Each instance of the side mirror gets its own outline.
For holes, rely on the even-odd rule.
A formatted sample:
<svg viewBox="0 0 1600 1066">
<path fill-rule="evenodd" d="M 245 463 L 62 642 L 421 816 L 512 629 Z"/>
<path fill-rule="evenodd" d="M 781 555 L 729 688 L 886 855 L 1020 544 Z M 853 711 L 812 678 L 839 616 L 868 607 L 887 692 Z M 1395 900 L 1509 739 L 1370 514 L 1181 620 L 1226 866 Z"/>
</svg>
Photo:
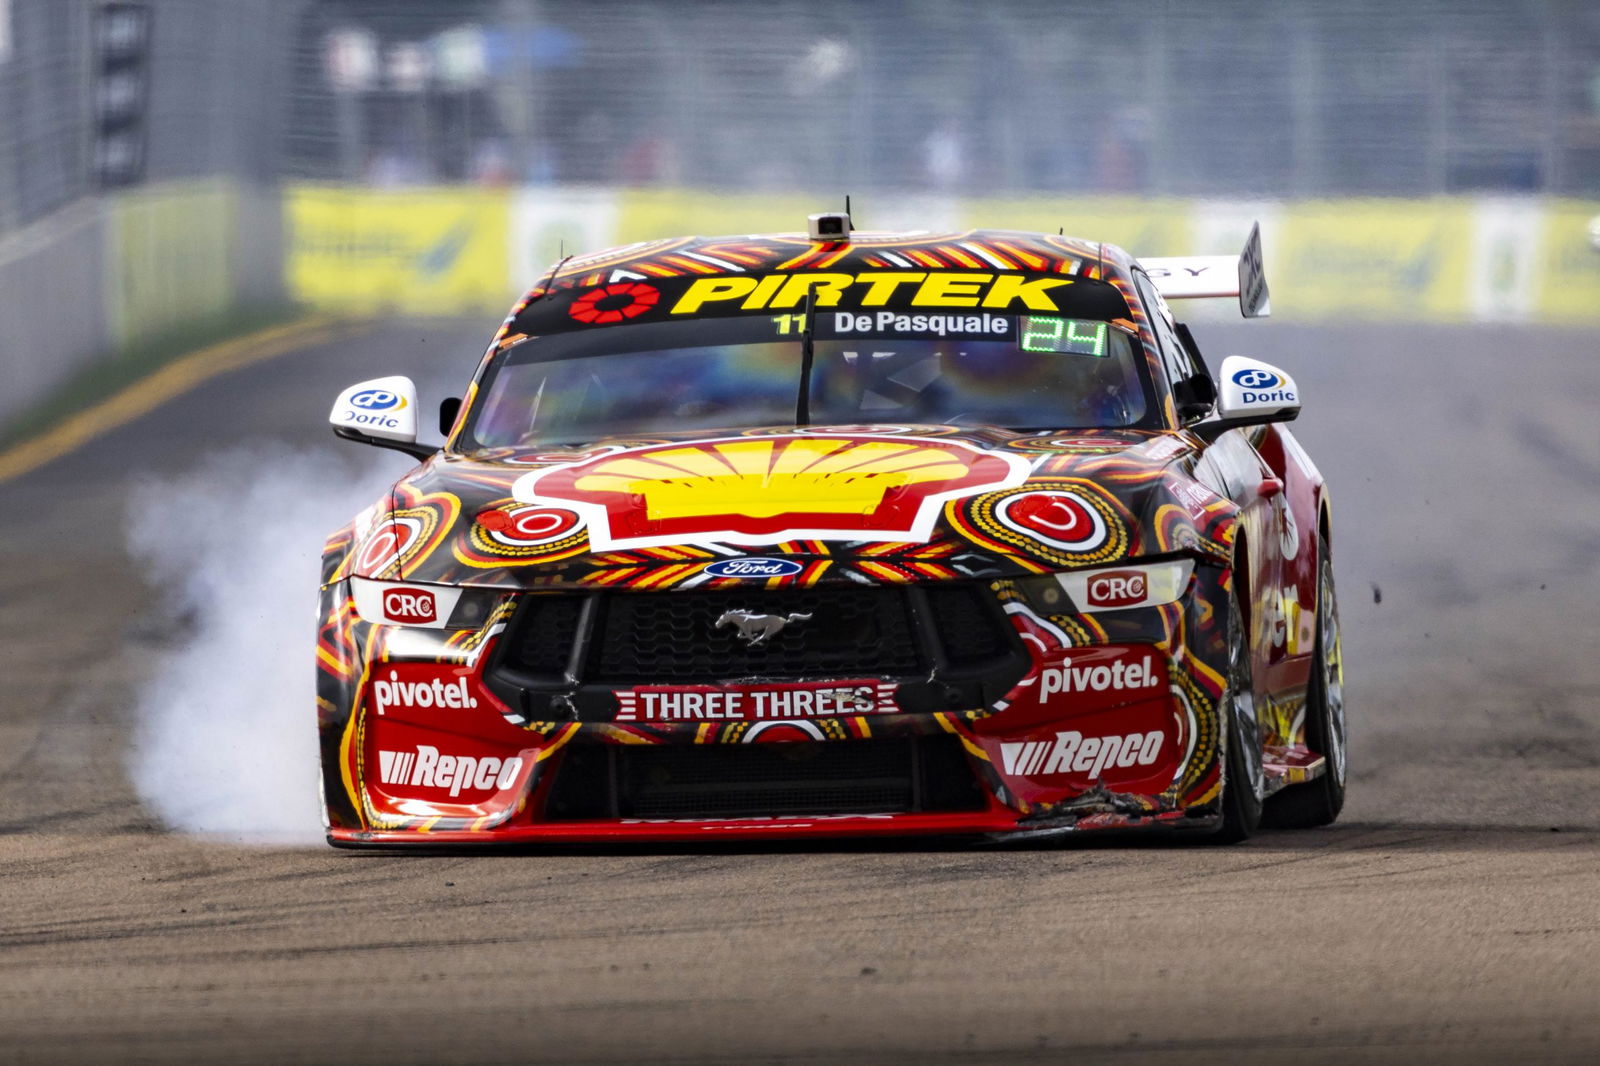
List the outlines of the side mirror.
<svg viewBox="0 0 1600 1066">
<path fill-rule="evenodd" d="M 1177 321 L 1174 326 L 1178 338 L 1198 370 L 1190 377 L 1174 384 L 1174 398 L 1180 422 L 1187 425 L 1205 417 L 1211 413 L 1217 399 L 1216 385 L 1210 375 L 1209 369 L 1188 325 Z"/>
<path fill-rule="evenodd" d="M 1202 373 L 1196 373 L 1190 377 L 1174 384 L 1173 388 L 1175 404 L 1180 421 L 1186 424 L 1204 417 L 1212 412 L 1217 397 L 1215 384 L 1210 377 Z"/>
<path fill-rule="evenodd" d="M 448 438 L 462 407 L 463 401 L 461 397 L 450 397 L 441 401 L 439 411 L 439 428 L 442 435 Z"/>
<path fill-rule="evenodd" d="M 1222 432 L 1239 427 L 1295 420 L 1300 412 L 1299 388 L 1287 373 L 1268 363 L 1241 356 L 1230 356 L 1223 360 L 1221 371 L 1221 394 L 1216 409 L 1217 419 L 1195 425 L 1192 431 L 1207 441 L 1214 441 Z"/>
<path fill-rule="evenodd" d="M 438 449 L 417 443 L 416 390 L 412 381 L 406 376 L 392 376 L 360 382 L 341 391 L 328 418 L 336 435 L 342 438 L 401 451 L 420 459 L 430 457 Z"/>
</svg>

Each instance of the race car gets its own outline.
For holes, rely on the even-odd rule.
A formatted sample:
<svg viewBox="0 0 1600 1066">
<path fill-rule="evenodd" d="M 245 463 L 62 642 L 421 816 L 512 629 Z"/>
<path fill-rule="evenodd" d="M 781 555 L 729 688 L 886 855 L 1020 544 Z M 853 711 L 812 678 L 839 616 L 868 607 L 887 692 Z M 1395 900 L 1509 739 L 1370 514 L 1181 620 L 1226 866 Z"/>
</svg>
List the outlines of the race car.
<svg viewBox="0 0 1600 1066">
<path fill-rule="evenodd" d="M 1232 355 L 1213 373 L 1167 300 L 1235 296 L 1247 318 L 1269 312 L 1257 230 L 1239 255 L 1137 260 L 1113 245 L 1025 231 L 858 233 L 844 214 L 819 214 L 804 233 L 649 241 L 561 261 L 511 310 L 463 397 L 441 402 L 442 448 L 417 444 L 417 390 L 401 375 L 360 382 L 339 394 L 329 418 L 338 436 L 405 451 L 422 462 L 325 544 L 316 671 L 327 840 L 339 846 L 942 834 L 1013 840 L 1105 830 L 1158 830 L 1233 843 L 1267 823 L 1302 828 L 1333 822 L 1346 794 L 1346 721 L 1328 489 L 1286 425 L 1301 409 L 1297 385 L 1282 368 Z"/>
</svg>

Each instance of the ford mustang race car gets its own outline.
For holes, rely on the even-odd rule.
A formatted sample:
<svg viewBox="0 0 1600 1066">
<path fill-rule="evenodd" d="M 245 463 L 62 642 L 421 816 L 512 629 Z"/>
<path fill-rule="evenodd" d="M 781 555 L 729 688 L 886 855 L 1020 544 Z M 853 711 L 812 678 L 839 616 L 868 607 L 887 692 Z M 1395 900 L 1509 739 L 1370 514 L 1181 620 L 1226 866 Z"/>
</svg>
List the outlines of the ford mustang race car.
<svg viewBox="0 0 1600 1066">
<path fill-rule="evenodd" d="M 1298 387 L 1281 368 L 1233 355 L 1213 374 L 1168 299 L 1236 296 L 1247 318 L 1268 312 L 1257 232 L 1240 255 L 1136 260 L 1114 246 L 1026 232 L 855 233 L 845 215 L 814 215 L 808 234 L 657 240 L 561 261 L 511 310 L 463 397 L 441 403 L 442 449 L 417 444 L 417 392 L 404 376 L 365 381 L 341 392 L 329 417 L 338 435 L 409 452 L 422 462 L 325 544 L 317 661 L 323 795 L 329 842 L 350 845 L 946 833 L 1006 837 L 1150 828 L 1238 842 L 1262 823 L 1309 827 L 1334 821 L 1344 800 L 1346 728 L 1328 494 L 1315 466 L 1284 425 L 1299 413 Z"/>
</svg>

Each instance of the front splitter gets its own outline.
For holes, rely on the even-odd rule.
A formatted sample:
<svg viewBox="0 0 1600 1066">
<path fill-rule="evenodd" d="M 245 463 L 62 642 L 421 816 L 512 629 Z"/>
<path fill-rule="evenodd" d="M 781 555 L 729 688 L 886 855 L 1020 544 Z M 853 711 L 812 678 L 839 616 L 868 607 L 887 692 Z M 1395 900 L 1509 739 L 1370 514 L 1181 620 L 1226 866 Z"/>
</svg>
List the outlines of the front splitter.
<svg viewBox="0 0 1600 1066">
<path fill-rule="evenodd" d="M 525 844 L 729 841 L 738 840 L 940 836 L 975 836 L 998 840 L 1017 840 L 1093 832 L 1117 832 L 1156 829 L 1205 830 L 1212 827 L 1209 821 L 1193 818 L 1183 811 L 1165 811 L 1146 814 L 1088 813 L 1069 823 L 1061 819 L 1047 824 L 1032 823 L 1008 810 L 973 812 L 750 817 L 733 819 L 636 819 L 559 822 L 503 826 L 482 830 L 329 830 L 328 841 L 336 846 L 358 847 L 497 846 Z"/>
</svg>

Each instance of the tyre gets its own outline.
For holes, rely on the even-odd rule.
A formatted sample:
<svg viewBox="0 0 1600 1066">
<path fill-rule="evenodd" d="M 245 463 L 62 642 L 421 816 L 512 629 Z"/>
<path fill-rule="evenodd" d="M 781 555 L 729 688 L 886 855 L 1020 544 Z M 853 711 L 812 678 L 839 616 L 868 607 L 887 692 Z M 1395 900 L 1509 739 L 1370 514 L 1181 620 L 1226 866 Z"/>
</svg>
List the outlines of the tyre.
<svg viewBox="0 0 1600 1066">
<path fill-rule="evenodd" d="M 1252 655 L 1236 588 L 1230 596 L 1226 631 L 1227 653 L 1227 683 L 1221 701 L 1225 750 L 1222 803 L 1223 821 L 1210 839 L 1213 843 L 1230 844 L 1248 839 L 1260 824 L 1263 810 L 1264 779 L 1263 758 L 1254 703 Z"/>
<path fill-rule="evenodd" d="M 1284 789 L 1269 799 L 1265 813 L 1267 824 L 1284 828 L 1308 828 L 1330 824 L 1338 817 L 1345 800 L 1347 771 L 1347 735 L 1343 683 L 1342 649 L 1331 559 L 1326 541 L 1319 538 L 1319 573 L 1317 595 L 1317 632 L 1306 706 L 1306 744 L 1326 760 L 1326 770 L 1319 778 Z"/>
</svg>

